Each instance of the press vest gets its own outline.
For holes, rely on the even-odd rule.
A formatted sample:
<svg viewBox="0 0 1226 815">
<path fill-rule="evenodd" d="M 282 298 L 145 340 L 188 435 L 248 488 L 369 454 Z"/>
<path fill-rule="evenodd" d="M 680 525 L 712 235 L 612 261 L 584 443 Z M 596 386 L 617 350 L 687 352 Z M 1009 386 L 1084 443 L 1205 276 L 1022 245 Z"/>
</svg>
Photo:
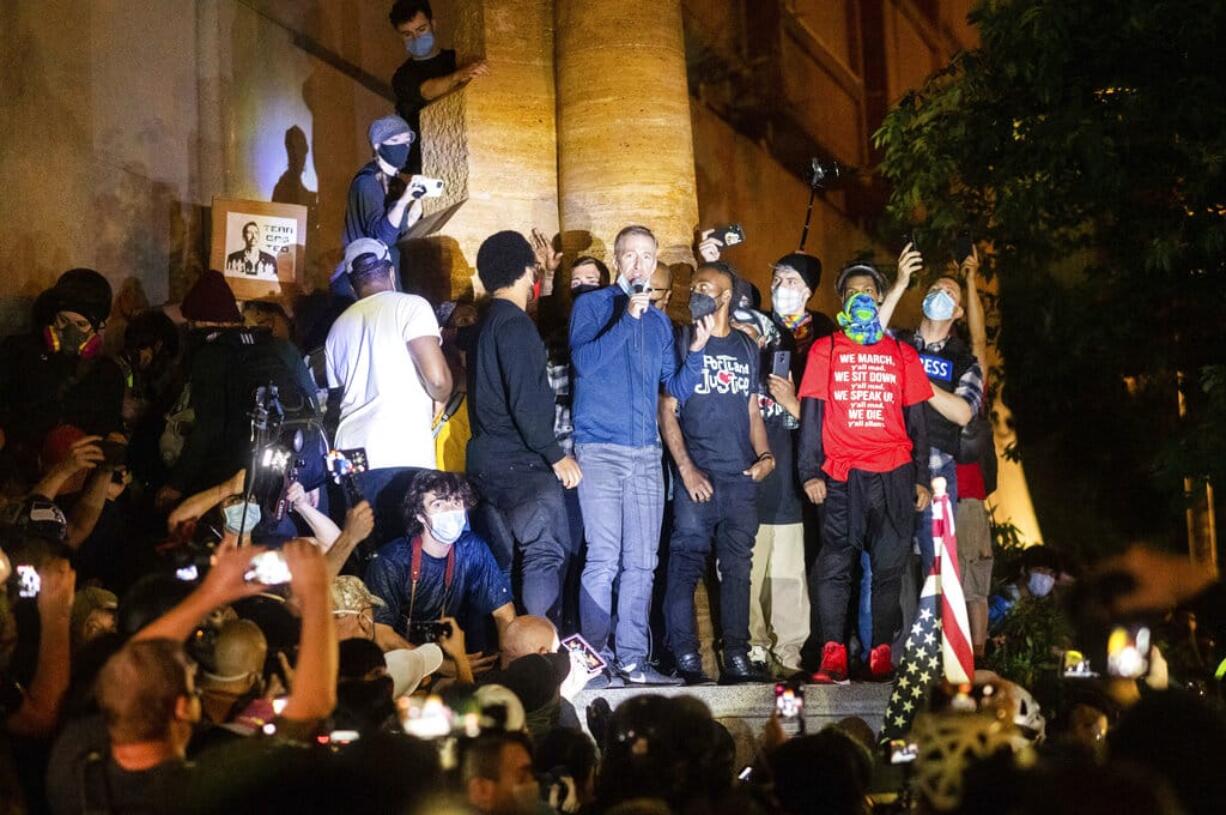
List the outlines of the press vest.
<svg viewBox="0 0 1226 815">
<path fill-rule="evenodd" d="M 955 335 L 950 335 L 940 350 L 922 347 L 922 338 L 914 331 L 899 332 L 899 339 L 916 347 L 930 383 L 935 387 L 951 393 L 955 391 L 962 377 L 975 363 L 975 358 L 965 343 Z M 961 427 L 947 419 L 928 403 L 925 409 L 930 446 L 950 455 L 956 454 Z"/>
</svg>

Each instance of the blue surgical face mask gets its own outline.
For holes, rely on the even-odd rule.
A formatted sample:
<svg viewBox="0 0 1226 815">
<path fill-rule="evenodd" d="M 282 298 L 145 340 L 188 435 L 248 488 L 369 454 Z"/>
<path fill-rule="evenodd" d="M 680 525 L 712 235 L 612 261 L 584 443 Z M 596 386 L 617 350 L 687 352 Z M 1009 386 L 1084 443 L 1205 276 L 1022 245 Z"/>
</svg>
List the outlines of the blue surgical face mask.
<svg viewBox="0 0 1226 815">
<path fill-rule="evenodd" d="M 237 503 L 222 509 L 225 529 L 236 534 L 241 530 L 246 534 L 251 532 L 261 519 L 261 509 L 256 503 Z M 246 518 L 244 523 L 244 507 L 246 511 Z"/>
<path fill-rule="evenodd" d="M 429 56 L 434 49 L 435 41 L 434 33 L 430 31 L 405 41 L 405 48 L 408 54 L 415 59 L 423 59 Z"/>
<path fill-rule="evenodd" d="M 448 510 L 427 517 L 428 522 L 432 537 L 438 542 L 444 544 L 452 544 L 463 534 L 467 521 L 465 510 Z"/>
<path fill-rule="evenodd" d="M 924 315 L 931 320 L 943 321 L 952 319 L 957 306 L 955 299 L 944 289 L 938 289 L 928 293 L 925 297 L 922 306 Z"/>
<path fill-rule="evenodd" d="M 1029 593 L 1036 598 L 1046 597 L 1053 589 L 1056 581 L 1053 575 L 1040 572 L 1034 572 L 1029 575 L 1027 586 Z"/>
</svg>

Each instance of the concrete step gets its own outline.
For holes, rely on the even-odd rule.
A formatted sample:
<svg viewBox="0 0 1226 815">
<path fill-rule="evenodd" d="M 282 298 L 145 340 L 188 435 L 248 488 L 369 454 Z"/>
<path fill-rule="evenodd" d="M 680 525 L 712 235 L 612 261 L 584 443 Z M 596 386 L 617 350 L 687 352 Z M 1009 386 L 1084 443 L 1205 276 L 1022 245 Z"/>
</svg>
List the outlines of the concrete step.
<svg viewBox="0 0 1226 815">
<path fill-rule="evenodd" d="M 586 729 L 586 707 L 597 698 L 605 698 L 613 709 L 632 696 L 647 694 L 670 696 L 689 695 L 704 702 L 717 720 L 729 729 L 737 743 L 738 761 L 742 764 L 752 763 L 755 740 L 759 737 L 775 706 L 774 684 L 754 684 L 734 686 L 624 688 L 582 692 L 574 699 L 574 705 Z M 854 716 L 865 720 L 875 732 L 879 733 L 892 684 L 853 683 L 845 686 L 806 685 L 804 691 L 805 720 L 807 732 L 813 733 L 844 718 Z"/>
</svg>

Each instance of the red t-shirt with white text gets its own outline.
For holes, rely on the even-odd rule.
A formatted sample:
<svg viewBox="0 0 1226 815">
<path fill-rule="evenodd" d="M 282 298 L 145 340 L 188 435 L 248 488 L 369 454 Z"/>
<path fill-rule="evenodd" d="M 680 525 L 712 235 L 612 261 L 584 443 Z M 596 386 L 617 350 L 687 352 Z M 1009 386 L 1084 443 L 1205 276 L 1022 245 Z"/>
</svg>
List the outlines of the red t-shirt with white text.
<svg viewBox="0 0 1226 815">
<path fill-rule="evenodd" d="M 933 391 L 915 348 L 887 337 L 872 345 L 859 345 L 840 332 L 813 343 L 798 394 L 801 398 L 817 398 L 825 401 L 822 442 L 825 459 L 822 469 L 836 481 L 846 481 L 851 469 L 880 473 L 892 471 L 911 460 L 912 444 L 906 430 L 903 408 L 931 399 Z"/>
</svg>

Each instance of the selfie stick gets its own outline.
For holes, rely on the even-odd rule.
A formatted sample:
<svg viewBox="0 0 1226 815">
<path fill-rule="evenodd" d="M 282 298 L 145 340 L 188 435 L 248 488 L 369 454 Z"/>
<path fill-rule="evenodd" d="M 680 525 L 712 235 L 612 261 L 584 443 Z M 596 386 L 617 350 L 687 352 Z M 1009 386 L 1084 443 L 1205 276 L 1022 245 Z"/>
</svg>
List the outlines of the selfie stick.
<svg viewBox="0 0 1226 815">
<path fill-rule="evenodd" d="M 817 193 L 818 188 L 816 184 L 812 184 L 811 186 L 805 218 L 799 245 L 799 250 L 803 252 L 805 248 L 810 228 L 813 207 Z"/>
</svg>

